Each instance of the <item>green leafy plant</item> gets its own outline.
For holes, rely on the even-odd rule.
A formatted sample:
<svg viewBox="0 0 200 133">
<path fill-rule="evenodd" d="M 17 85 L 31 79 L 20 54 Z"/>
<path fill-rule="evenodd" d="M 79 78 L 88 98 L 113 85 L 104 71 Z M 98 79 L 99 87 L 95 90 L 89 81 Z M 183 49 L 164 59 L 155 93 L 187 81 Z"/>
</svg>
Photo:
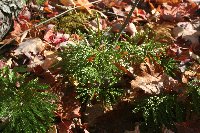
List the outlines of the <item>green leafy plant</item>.
<svg viewBox="0 0 200 133">
<path fill-rule="evenodd" d="M 165 73 L 169 75 L 170 76 L 176 76 L 175 73 L 175 71 L 178 71 L 178 63 L 172 58 L 166 57 L 168 56 L 163 56 L 161 59 L 160 65 L 163 67 Z"/>
<path fill-rule="evenodd" d="M 189 93 L 187 93 L 190 99 L 190 104 L 192 108 L 191 107 L 191 111 L 197 113 L 199 116 L 200 114 L 200 101 L 199 103 L 200 99 L 200 81 L 198 80 L 194 80 L 188 83 L 188 90 L 187 92 Z"/>
<path fill-rule="evenodd" d="M 132 51 L 135 58 L 132 58 L 134 63 L 135 62 L 138 63 L 138 58 L 139 60 L 140 58 L 140 64 L 142 61 L 143 63 L 145 58 L 149 58 L 151 62 L 155 63 L 159 65 L 163 68 L 163 72 L 171 76 L 175 76 L 174 71 L 178 71 L 178 64 L 173 58 L 169 57 L 168 56 L 166 52 L 168 48 L 168 46 L 167 44 L 162 42 L 161 39 L 162 41 L 165 37 L 164 36 L 160 36 L 160 38 L 156 37 L 158 36 L 156 32 L 149 28 L 147 28 L 143 30 L 145 31 L 140 32 L 133 37 L 127 37 L 127 41 L 138 49 L 139 50 L 136 50 L 132 48 L 128 51 L 131 53 Z M 130 53 L 129 55 L 131 55 Z M 137 60 L 135 60 L 136 58 Z"/>
<path fill-rule="evenodd" d="M 127 72 L 129 67 L 135 64 L 139 64 L 145 61 L 146 56 L 153 61 L 151 62 L 156 62 L 161 65 L 160 55 L 164 54 L 166 49 L 166 45 L 162 43 L 157 42 L 153 39 L 148 38 L 149 35 L 145 33 L 140 33 L 134 38 L 130 38 L 126 41 L 119 41 L 115 42 L 113 41 L 114 35 L 113 35 L 106 31 L 95 31 L 89 30 L 87 35 L 82 34 L 82 40 L 74 44 L 69 44 L 59 53 L 62 58 L 62 62 L 59 63 L 68 76 L 73 78 L 78 81 L 77 89 L 78 97 L 83 102 L 94 100 L 100 101 L 104 104 L 110 104 L 115 102 L 122 93 L 123 91 L 115 86 L 119 81 L 123 73 L 131 75 L 131 74 Z M 143 39 L 141 45 L 138 45 L 138 40 L 142 35 L 148 39 Z"/>
<path fill-rule="evenodd" d="M 156 133 L 161 132 L 162 127 L 165 126 L 169 128 L 174 128 L 174 122 L 181 121 L 183 120 L 183 116 L 184 112 L 183 109 L 184 109 L 180 102 L 177 102 L 177 96 L 175 95 L 160 95 L 158 96 L 153 96 L 146 98 L 141 101 L 140 100 L 132 112 L 137 113 L 141 113 L 143 118 L 144 118 L 144 121 L 141 126 L 142 127 L 141 131 L 154 133 L 155 132 Z"/>
<path fill-rule="evenodd" d="M 78 43 L 74 45 L 68 44 L 67 46 L 60 54 L 63 60 L 60 65 L 62 65 L 66 73 L 74 78 L 79 83 L 77 87 L 78 98 L 80 98 L 82 102 L 86 102 L 89 100 L 94 100 L 101 101 L 105 106 L 109 104 L 114 103 L 117 99 L 122 93 L 121 89 L 114 85 L 120 80 L 120 75 L 122 72 L 114 65 L 120 58 L 120 54 L 114 51 L 115 46 L 110 43 L 109 36 L 102 35 L 104 33 L 99 33 L 100 35 L 94 33 L 90 35 L 92 36 L 88 36 Z"/>
<path fill-rule="evenodd" d="M 7 67 L 6 67 L 0 70 L 0 87 L 1 85 L 0 94 L 0 121 L 1 119 L 0 126 L 0 130 L 1 132 L 10 133 L 12 132 L 17 133 L 33 133 L 33 132 L 37 133 L 46 132 L 49 127 L 52 123 L 54 115 L 53 111 L 54 111 L 56 106 L 54 104 L 56 98 L 53 94 L 46 92 L 48 88 L 48 86 L 47 85 L 43 85 L 38 83 L 38 79 L 34 79 L 29 81 L 26 80 L 27 74 L 23 75 L 21 75 L 15 71 L 11 70 Z"/>
</svg>

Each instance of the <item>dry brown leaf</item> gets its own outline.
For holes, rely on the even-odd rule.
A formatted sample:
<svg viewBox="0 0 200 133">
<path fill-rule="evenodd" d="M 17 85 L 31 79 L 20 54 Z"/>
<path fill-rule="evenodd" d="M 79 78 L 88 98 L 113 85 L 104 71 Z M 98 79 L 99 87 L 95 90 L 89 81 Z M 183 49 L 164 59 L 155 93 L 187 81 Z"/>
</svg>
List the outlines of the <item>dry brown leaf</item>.
<svg viewBox="0 0 200 133">
<path fill-rule="evenodd" d="M 20 24 L 18 22 L 14 21 L 14 30 L 10 33 L 13 39 L 13 37 L 16 37 L 15 41 L 16 40 L 19 44 L 20 40 L 20 36 L 22 32 L 22 30 Z"/>
<path fill-rule="evenodd" d="M 6 67 L 6 62 L 5 62 L 1 60 L 0 61 L 0 69 L 2 69 L 5 65 Z"/>
<path fill-rule="evenodd" d="M 190 55 L 193 59 L 198 60 L 200 63 L 200 57 L 199 59 L 200 53 L 200 40 L 199 42 L 200 31 L 196 30 L 197 28 L 198 30 L 198 26 L 196 27 L 195 28 L 191 22 L 181 22 L 176 25 L 178 26 L 173 29 L 173 34 L 175 38 L 181 37 L 184 40 L 190 43 L 189 45 L 190 51 L 191 49 Z"/>
<path fill-rule="evenodd" d="M 30 53 L 34 54 L 35 55 L 43 51 L 45 47 L 46 44 L 42 42 L 43 41 L 39 38 L 35 38 L 33 39 L 29 39 L 24 42 L 20 43 L 18 48 L 15 50 L 14 51 L 14 55 L 17 55 L 24 54 L 28 57 L 32 56 L 31 55 Z"/>
<path fill-rule="evenodd" d="M 136 79 L 131 81 L 131 87 L 134 89 L 140 89 L 145 91 L 145 93 L 154 94 L 160 94 L 162 91 L 163 84 L 161 81 L 159 84 L 159 80 L 161 79 L 152 76 L 148 74 L 147 75 L 142 77 L 138 76 L 137 75 Z"/>
<path fill-rule="evenodd" d="M 62 59 L 59 57 L 58 56 L 55 52 L 51 51 L 44 51 L 44 53 L 45 59 L 41 65 L 44 70 L 45 68 L 45 70 L 52 66 L 54 63 Z"/>
<path fill-rule="evenodd" d="M 94 5 L 87 0 L 60 0 L 60 4 L 61 3 L 66 6 L 80 6 L 79 10 L 80 9 L 86 9 L 90 14 L 91 12 L 91 11 L 90 7 Z"/>
<path fill-rule="evenodd" d="M 129 23 L 126 28 L 125 31 L 128 31 L 126 32 L 130 33 L 131 36 L 135 36 L 135 35 L 137 32 L 136 26 L 132 23 Z"/>
<path fill-rule="evenodd" d="M 90 22 L 88 25 L 89 27 L 96 31 L 97 31 L 99 27 L 99 30 L 103 30 L 107 28 L 107 23 L 105 19 L 103 19 L 99 18 L 99 25 L 96 19 L 91 21 Z"/>
<path fill-rule="evenodd" d="M 57 125 L 54 125 L 50 127 L 49 131 L 46 132 L 48 133 L 58 133 L 56 126 Z"/>
<path fill-rule="evenodd" d="M 153 94 L 160 94 L 162 92 L 179 91 L 177 89 L 179 85 L 177 80 L 175 80 L 172 78 L 164 74 L 158 77 L 155 77 L 149 74 L 147 74 L 143 76 L 137 76 L 134 81 L 133 79 L 131 82 L 131 87 L 133 88 L 133 92 L 135 89 L 135 91 L 142 90 L 146 92 L 144 93 Z"/>
<path fill-rule="evenodd" d="M 75 6 L 76 5 L 74 1 L 75 0 L 59 0 L 60 2 L 61 3 L 65 6 Z"/>
<path fill-rule="evenodd" d="M 104 114 L 104 109 L 101 104 L 94 104 L 96 105 L 88 106 L 86 108 L 85 114 L 87 114 L 85 117 L 85 121 L 86 121 L 90 124 L 94 122 L 95 119 Z"/>
<path fill-rule="evenodd" d="M 183 1 L 181 0 L 145 0 L 145 2 L 147 2 L 152 5 L 150 6 L 154 8 L 153 4 L 159 4 L 168 3 L 173 4 L 177 4 Z"/>
<path fill-rule="evenodd" d="M 83 9 L 87 10 L 90 14 L 92 13 L 90 7 L 94 5 L 87 0 L 78 0 L 75 2 L 76 6 L 82 6 L 78 9 Z"/>
<path fill-rule="evenodd" d="M 156 34 L 155 40 L 160 41 L 164 41 L 168 43 L 171 43 L 173 39 L 172 35 L 171 34 L 171 30 L 174 28 L 175 24 L 168 22 L 164 22 L 160 24 L 153 23 L 149 23 L 148 26 L 157 33 Z M 165 40 L 158 40 L 162 37 L 161 36 L 165 37 L 163 39 Z"/>
<path fill-rule="evenodd" d="M 38 56 L 32 56 L 28 59 L 30 59 L 28 67 L 31 68 L 35 68 L 36 66 L 40 66 L 43 62 L 42 58 Z"/>
<path fill-rule="evenodd" d="M 112 8 L 114 13 L 118 16 L 125 16 L 125 13 L 121 10 L 117 8 L 113 7 Z"/>
</svg>

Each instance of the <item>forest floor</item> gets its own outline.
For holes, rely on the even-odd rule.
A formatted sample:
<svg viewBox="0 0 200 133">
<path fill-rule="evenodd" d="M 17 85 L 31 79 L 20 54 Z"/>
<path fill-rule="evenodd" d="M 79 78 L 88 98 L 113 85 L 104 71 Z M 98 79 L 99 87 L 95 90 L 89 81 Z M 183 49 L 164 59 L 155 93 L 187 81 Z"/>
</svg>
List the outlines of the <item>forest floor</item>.
<svg viewBox="0 0 200 133">
<path fill-rule="evenodd" d="M 56 121 L 48 133 L 82 133 L 140 133 L 140 123 L 144 120 L 140 114 L 136 115 L 133 113 L 134 103 L 135 99 L 145 99 L 146 97 L 164 94 L 177 94 L 180 101 L 187 100 L 186 93 L 187 84 L 194 80 L 200 80 L 200 7 L 199 3 L 190 1 L 168 0 L 152 0 L 140 1 L 128 20 L 127 17 L 131 9 L 135 6 L 137 2 L 134 3 L 130 0 L 79 0 L 75 1 L 71 0 L 46 0 L 48 1 L 32 2 L 25 6 L 19 16 L 15 19 L 13 28 L 0 44 L 1 44 L 0 52 L 3 56 L 0 66 L 7 65 L 11 67 L 19 66 L 28 67 L 27 72 L 31 73 L 32 77 L 38 77 L 41 83 L 49 84 L 51 88 L 59 97 L 58 108 L 56 112 Z M 104 31 L 108 34 L 119 34 L 119 41 L 126 40 L 126 36 L 133 37 L 139 33 L 144 32 L 148 29 L 155 33 L 154 37 L 150 39 L 167 45 L 166 55 L 175 61 L 177 69 L 171 74 L 164 72 L 164 68 L 158 67 L 152 64 L 149 57 L 145 58 L 145 62 L 132 66 L 128 68 L 120 67 L 124 74 L 119 85 L 123 87 L 125 93 L 118 102 L 108 107 L 102 106 L 101 102 L 91 101 L 95 104 L 81 103 L 77 97 L 76 89 L 77 83 L 69 77 L 64 77 L 61 71 L 62 67 L 56 68 L 53 66 L 62 60 L 58 53 L 64 47 L 69 44 L 75 44 L 83 39 L 82 36 L 83 33 L 87 35 L 89 28 L 96 32 Z M 174 123 L 179 133 L 200 133 L 200 116 L 192 113 L 187 113 L 183 121 Z M 168 133 L 176 132 L 174 130 L 163 127 L 161 132 Z M 146 36 L 144 36 L 137 41 L 139 45 L 144 40 Z M 127 23 L 122 32 L 121 30 L 126 19 Z M 92 63 L 94 57 L 87 59 Z"/>
</svg>

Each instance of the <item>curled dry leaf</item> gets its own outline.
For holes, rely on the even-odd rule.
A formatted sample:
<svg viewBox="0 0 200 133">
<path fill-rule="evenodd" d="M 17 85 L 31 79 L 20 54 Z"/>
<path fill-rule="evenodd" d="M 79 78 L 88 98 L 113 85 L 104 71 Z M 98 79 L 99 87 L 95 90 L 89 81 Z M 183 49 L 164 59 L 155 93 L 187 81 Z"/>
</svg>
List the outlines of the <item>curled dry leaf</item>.
<svg viewBox="0 0 200 133">
<path fill-rule="evenodd" d="M 132 23 L 129 23 L 126 28 L 125 30 L 129 33 L 132 35 L 130 36 L 135 36 L 135 35 L 137 32 L 136 26 Z"/>
<path fill-rule="evenodd" d="M 19 37 L 22 32 L 22 30 L 20 24 L 16 21 L 14 21 L 14 28 L 13 26 L 14 30 L 10 33 L 11 35 L 11 37 L 16 37 L 15 41 L 16 40 L 18 42 L 20 42 L 20 37 Z"/>
<path fill-rule="evenodd" d="M 35 38 L 33 39 L 29 39 L 24 42 L 20 43 L 18 48 L 15 50 L 14 49 L 14 54 L 15 56 L 18 55 L 24 54 L 28 57 L 30 57 L 32 53 L 33 54 L 35 55 L 43 51 L 45 47 L 46 44 L 42 42 L 43 41 L 39 38 Z"/>
<path fill-rule="evenodd" d="M 181 22 L 185 20 L 185 17 L 190 17 L 190 15 L 195 13 L 196 7 L 191 6 L 191 4 L 185 2 L 183 3 L 182 1 L 182 3 L 175 5 L 175 6 L 167 4 L 168 3 L 163 4 L 163 7 L 165 7 L 161 10 L 160 11 L 162 19 L 165 20 L 172 22 Z"/>
<path fill-rule="evenodd" d="M 135 36 L 135 35 L 137 32 L 136 26 L 132 23 L 129 23 L 125 28 L 124 32 L 125 31 L 127 33 L 129 33 L 129 35 L 134 36 Z M 112 26 L 111 30 L 113 33 L 117 33 L 121 30 L 123 23 L 122 25 L 121 21 L 117 21 L 113 23 Z"/>
<path fill-rule="evenodd" d="M 196 25 L 192 25 L 194 24 L 191 22 L 179 22 L 175 28 L 173 30 L 173 34 L 175 38 L 181 37 L 186 42 L 190 42 L 190 45 L 189 45 L 191 52 L 190 51 L 190 56 L 194 59 L 199 61 L 200 51 L 200 41 L 199 39 L 200 35 L 200 31 L 196 30 L 196 29 L 200 28 Z"/>
<path fill-rule="evenodd" d="M 59 0 L 60 2 L 61 3 L 65 6 L 75 6 L 76 5 L 74 1 L 75 0 Z"/>
<path fill-rule="evenodd" d="M 99 28 L 99 30 L 103 30 L 106 29 L 107 26 L 107 23 L 105 19 L 98 18 L 99 19 L 99 22 L 97 22 L 96 18 L 95 20 L 90 21 L 90 23 L 88 24 L 90 28 L 91 28 L 96 31 L 98 30 L 98 28 Z M 99 24 L 98 23 L 99 23 Z M 99 27 L 98 27 L 99 26 Z"/>
<path fill-rule="evenodd" d="M 84 9 L 88 11 L 90 14 L 91 12 L 91 11 L 90 7 L 94 5 L 87 0 L 59 0 L 60 2 L 61 3 L 66 6 L 80 6 L 79 10 L 80 9 Z"/>
<path fill-rule="evenodd" d="M 131 87 L 134 89 L 132 90 L 137 89 L 136 91 L 138 91 L 138 89 L 141 90 L 145 91 L 145 93 L 154 94 L 160 94 L 163 90 L 163 83 L 158 81 L 160 80 L 159 79 L 148 74 L 147 75 L 143 77 L 137 76 L 136 79 L 131 81 Z"/>
<path fill-rule="evenodd" d="M 58 56 L 55 52 L 51 51 L 44 51 L 45 60 L 43 61 L 41 65 L 44 70 L 45 68 L 45 70 L 52 66 L 53 64 L 62 59 L 60 58 L 62 57 L 58 57 Z"/>
<path fill-rule="evenodd" d="M 55 25 L 50 24 L 50 26 L 49 24 L 46 32 L 44 36 L 44 40 L 48 42 L 49 43 L 51 43 L 55 45 L 59 44 L 63 42 L 64 42 L 69 39 L 69 34 L 59 33 L 61 32 L 55 32 L 53 29 Z"/>
<path fill-rule="evenodd" d="M 4 61 L 0 60 L 0 69 L 4 67 L 5 65 L 6 67 L 6 63 Z"/>
<path fill-rule="evenodd" d="M 131 81 L 131 87 L 133 88 L 133 92 L 134 91 L 142 90 L 146 92 L 144 93 L 155 94 L 159 94 L 163 92 L 174 91 L 178 91 L 177 88 L 178 88 L 177 86 L 179 85 L 177 80 L 175 80 L 172 78 L 164 74 L 158 77 L 155 77 L 151 75 L 147 74 L 143 76 L 137 76 L 136 79 Z"/>
</svg>

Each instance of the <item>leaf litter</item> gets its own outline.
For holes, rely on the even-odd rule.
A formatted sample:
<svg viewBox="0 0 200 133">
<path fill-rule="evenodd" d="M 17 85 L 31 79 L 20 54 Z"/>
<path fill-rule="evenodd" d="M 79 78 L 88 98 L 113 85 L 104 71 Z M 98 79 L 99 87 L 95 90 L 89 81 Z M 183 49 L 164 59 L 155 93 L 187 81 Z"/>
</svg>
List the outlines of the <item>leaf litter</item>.
<svg viewBox="0 0 200 133">
<path fill-rule="evenodd" d="M 46 79 L 52 82 L 52 88 L 55 88 L 59 92 L 60 98 L 60 102 L 56 114 L 59 119 L 52 132 L 71 132 L 80 128 L 81 131 L 88 132 L 88 127 L 87 123 L 94 124 L 105 118 L 106 120 L 116 114 L 114 113 L 109 115 L 98 113 L 98 117 L 94 115 L 89 116 L 87 121 L 81 121 L 81 117 L 87 114 L 90 108 L 86 106 L 87 112 L 81 111 L 83 107 L 76 98 L 76 94 L 73 89 L 66 88 L 66 83 L 59 82 L 59 80 L 64 78 L 58 74 L 57 70 L 51 69 L 56 62 L 62 60 L 57 54 L 61 47 L 66 46 L 70 42 L 72 43 L 82 38 L 76 33 L 70 34 L 66 34 L 61 31 L 56 31 L 54 27 L 57 25 L 53 22 L 50 22 L 34 29 L 35 22 L 42 20 L 36 18 L 53 17 L 63 11 L 55 5 L 59 3 L 63 6 L 71 8 L 79 6 L 78 11 L 87 12 L 92 15 L 94 9 L 102 13 L 106 17 L 99 17 L 98 23 L 95 18 L 86 24 L 90 28 L 97 30 L 103 30 L 110 26 L 111 26 L 110 32 L 118 33 L 120 30 L 125 19 L 131 8 L 132 2 L 128 0 L 103 0 L 96 4 L 92 4 L 93 0 L 79 0 L 75 1 L 71 0 L 49 0 L 48 2 L 41 6 L 43 10 L 38 9 L 42 12 L 39 14 L 35 14 L 27 6 L 18 17 L 18 20 L 14 21 L 14 27 L 13 29 L 0 44 L 3 44 L 10 39 L 15 38 L 14 42 L 17 46 L 17 48 L 13 49 L 8 56 L 10 65 L 18 65 L 22 64 L 27 66 L 31 72 Z M 168 38 L 164 42 L 168 44 L 170 48 L 168 52 L 169 56 L 180 62 L 179 67 L 181 74 L 175 79 L 161 72 L 162 70 L 150 64 L 140 64 L 140 70 L 134 79 L 124 83 L 130 84 L 129 93 L 125 99 L 129 101 L 133 100 L 138 97 L 148 95 L 157 95 L 162 93 L 177 92 L 175 93 L 184 92 L 184 84 L 188 83 L 191 79 L 200 79 L 200 70 L 199 66 L 200 60 L 200 17 L 197 11 L 199 10 L 200 6 L 199 4 L 191 1 L 187 2 L 182 2 L 179 0 L 146 0 L 137 7 L 131 16 L 130 21 L 124 30 L 128 35 L 133 36 L 141 29 L 148 25 L 158 33 L 158 39 L 160 35 L 164 35 Z M 177 126 L 180 133 L 182 130 L 199 131 L 198 126 L 192 127 L 189 125 L 183 125 L 186 123 L 178 123 Z M 123 132 L 139 132 L 137 126 L 137 125 L 127 129 L 124 127 Z M 110 131 L 109 126 L 111 125 L 99 125 L 106 129 L 100 131 Z M 1 60 L 0 65 L 1 67 L 5 65 L 6 61 Z M 33 28 L 33 29 L 22 35 L 23 32 L 30 28 Z M 128 117 L 124 119 L 120 118 L 118 120 L 126 121 Z M 188 63 L 192 63 L 188 71 Z M 89 112 L 95 111 L 95 104 L 92 111 L 91 109 Z M 34 8 L 39 6 L 32 3 Z M 167 129 L 163 132 L 172 132 Z M 120 109 L 116 109 L 116 111 L 121 111 Z M 193 122 L 185 122 L 189 124 Z M 102 12 L 106 10 L 107 13 Z"/>
</svg>

